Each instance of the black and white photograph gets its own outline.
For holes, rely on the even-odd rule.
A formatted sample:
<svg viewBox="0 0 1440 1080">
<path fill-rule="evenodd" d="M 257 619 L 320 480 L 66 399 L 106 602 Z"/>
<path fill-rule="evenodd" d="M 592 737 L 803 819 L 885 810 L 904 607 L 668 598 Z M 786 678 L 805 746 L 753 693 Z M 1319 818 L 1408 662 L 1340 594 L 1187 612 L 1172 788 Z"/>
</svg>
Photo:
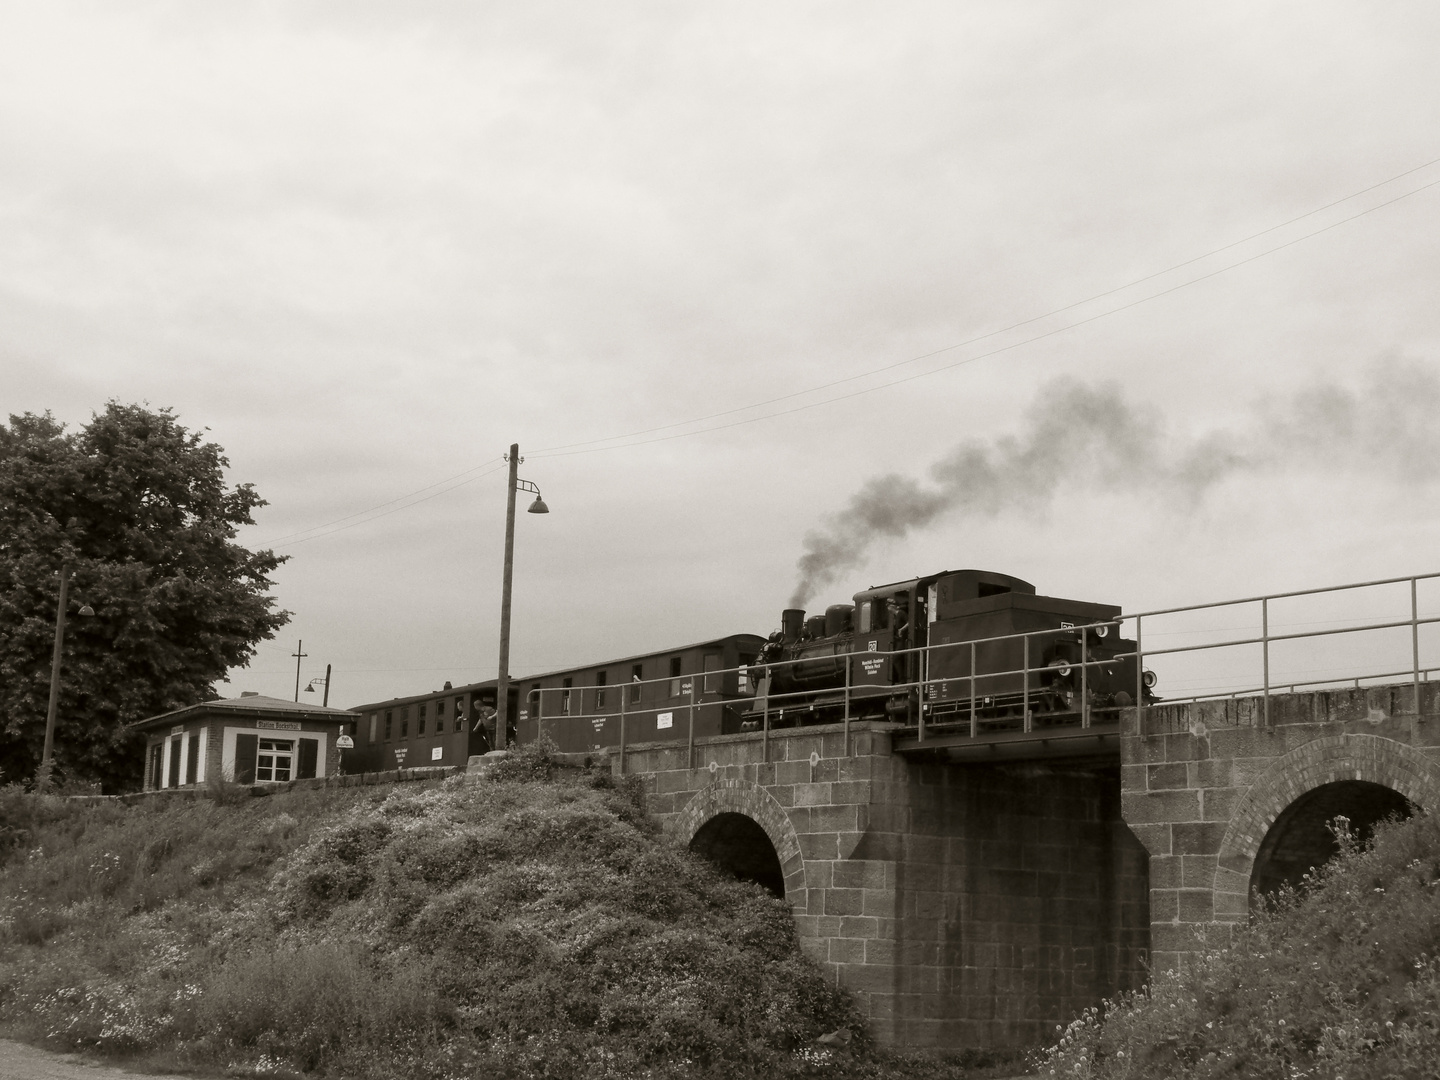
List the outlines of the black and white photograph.
<svg viewBox="0 0 1440 1080">
<path fill-rule="evenodd" d="M 1428 1080 L 1440 1055 L 1440 6 L 1418 0 L 711 4 L 330 0 L 0 0 L 0 1080 L 118 1080 L 122 1077 L 979 1080 Z"/>
</svg>

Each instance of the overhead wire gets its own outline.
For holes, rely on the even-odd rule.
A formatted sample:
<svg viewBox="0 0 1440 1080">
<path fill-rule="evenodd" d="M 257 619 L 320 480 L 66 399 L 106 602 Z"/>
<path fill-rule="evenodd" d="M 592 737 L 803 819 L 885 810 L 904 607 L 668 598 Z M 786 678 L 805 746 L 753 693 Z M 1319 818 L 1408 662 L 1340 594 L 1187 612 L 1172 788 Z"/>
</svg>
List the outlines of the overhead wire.
<svg viewBox="0 0 1440 1080">
<path fill-rule="evenodd" d="M 578 448 L 603 444 L 688 426 L 781 402 L 850 383 L 954 351 L 1086 305 L 1164 276 L 1309 218 L 1440 163 L 1440 158 L 1436 158 L 1289 219 L 1154 272 L 1101 292 L 1066 304 L 974 337 L 873 369 L 787 393 L 768 399 L 686 420 L 639 430 L 621 435 L 541 448 L 531 452 L 536 456 L 562 456 L 557 452 Z M 1297 239 L 1303 239 L 1387 205 L 1387 202 Z M 1394 202 L 1413 194 L 1424 187 L 1406 193 L 1389 202 Z M 1267 254 L 1286 245 L 1282 245 L 1261 254 Z M 728 425 L 702 430 L 719 430 Z M 1249 260 L 1243 260 L 1233 265 L 1238 266 Z M 785 415 L 781 412 L 766 415 Z M 845 400 L 841 397 L 827 400 Z"/>
<path fill-rule="evenodd" d="M 357 512 L 324 524 L 289 534 L 265 545 L 271 549 L 289 547 L 332 535 L 360 525 L 367 524 L 452 491 L 503 470 L 505 462 L 475 468 L 380 504 L 367 510 Z M 328 527 L 342 522 L 350 522 L 332 530 Z M 381 513 L 371 513 L 385 507 L 393 507 Z M 412 497 L 427 491 L 432 492 L 419 498 Z M 449 483 L 461 477 L 467 477 L 457 483 Z M 303 537 L 289 541 L 288 537 Z"/>
<path fill-rule="evenodd" d="M 1285 228 L 1440 163 L 1438 157 L 1264 229 L 1133 280 L 975 337 L 869 370 L 760 401 L 680 421 L 607 437 L 531 450 L 531 457 L 562 457 L 646 445 L 725 430 L 841 402 L 987 359 L 1130 309 L 1200 283 L 1324 233 L 1438 185 L 1440 180 L 1433 180 L 1350 215 L 1213 270 L 1127 302 L 972 356 L 843 393 L 706 427 L 696 425 L 819 393 L 940 356 L 1113 296 Z M 266 546 L 273 548 L 294 546 L 374 521 L 464 486 L 503 469 L 503 462 L 475 467 L 370 508 L 277 538 Z"/>
<path fill-rule="evenodd" d="M 1434 180 L 1386 201 L 1220 268 L 1095 314 L 976 355 L 843 394 L 722 424 L 645 439 L 571 450 L 533 451 L 533 456 L 560 457 L 646 445 L 718 431 L 801 412 L 847 400 L 987 359 L 1150 302 L 1222 274 L 1321 234 L 1440 184 L 1440 180 Z M 798 396 L 809 391 L 803 391 L 791 396 Z"/>
</svg>

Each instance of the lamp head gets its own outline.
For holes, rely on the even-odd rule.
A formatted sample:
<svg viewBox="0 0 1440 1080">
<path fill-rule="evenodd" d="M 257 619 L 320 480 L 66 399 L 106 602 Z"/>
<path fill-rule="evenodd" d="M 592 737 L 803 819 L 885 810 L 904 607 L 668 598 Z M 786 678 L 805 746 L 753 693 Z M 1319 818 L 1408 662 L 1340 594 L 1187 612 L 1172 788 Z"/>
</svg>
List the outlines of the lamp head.
<svg viewBox="0 0 1440 1080">
<path fill-rule="evenodd" d="M 315 693 L 313 681 L 304 688 L 304 692 Z"/>
<path fill-rule="evenodd" d="M 535 500 L 528 508 L 528 513 L 539 514 L 545 514 L 549 512 L 548 507 L 537 493 Z"/>
<path fill-rule="evenodd" d="M 79 616 L 87 617 L 94 616 L 95 613 L 93 609 L 90 605 L 86 604 L 81 607 L 78 612 Z"/>
</svg>

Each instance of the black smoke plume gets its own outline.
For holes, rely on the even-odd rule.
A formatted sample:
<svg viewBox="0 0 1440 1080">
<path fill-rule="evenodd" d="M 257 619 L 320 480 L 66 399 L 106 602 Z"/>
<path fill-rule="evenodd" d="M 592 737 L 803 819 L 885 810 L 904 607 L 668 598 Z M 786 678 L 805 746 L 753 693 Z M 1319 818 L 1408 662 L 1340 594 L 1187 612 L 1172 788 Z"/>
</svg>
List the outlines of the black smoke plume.
<svg viewBox="0 0 1440 1080">
<path fill-rule="evenodd" d="M 1065 377 L 1043 385 L 1028 409 L 1023 432 L 991 441 L 967 440 L 930 466 L 928 484 L 896 473 L 868 479 L 846 506 L 806 536 L 798 566 L 800 578 L 788 606 L 804 607 L 815 594 L 864 562 L 876 541 L 901 538 L 957 511 L 969 516 L 993 517 L 1011 509 L 1043 510 L 1058 491 L 1080 487 L 1111 492 L 1161 491 L 1182 501 L 1197 502 L 1213 486 L 1241 471 L 1280 467 L 1381 468 L 1415 482 L 1440 476 L 1440 381 L 1430 366 L 1392 359 L 1372 365 L 1358 391 L 1328 383 L 1255 404 L 1239 429 L 1192 436 L 1174 432 L 1155 409 L 1132 407 L 1114 382 L 1089 385 Z"/>
</svg>

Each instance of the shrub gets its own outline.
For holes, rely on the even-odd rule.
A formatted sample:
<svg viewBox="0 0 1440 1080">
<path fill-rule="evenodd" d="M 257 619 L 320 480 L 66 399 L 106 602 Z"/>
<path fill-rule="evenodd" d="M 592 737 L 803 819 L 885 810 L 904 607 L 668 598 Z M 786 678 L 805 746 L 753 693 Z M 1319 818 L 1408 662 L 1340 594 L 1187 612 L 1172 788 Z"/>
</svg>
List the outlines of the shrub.
<svg viewBox="0 0 1440 1080">
<path fill-rule="evenodd" d="M 314 1071 L 347 1077 L 544 1076 L 750 1077 L 908 1075 L 917 1065 L 876 1055 L 865 1043 L 851 1001 L 800 954 L 787 905 L 664 842 L 643 811 L 639 780 L 596 788 L 592 776 L 554 767 L 543 747 L 519 751 L 482 784 L 466 778 L 396 788 L 282 793 L 272 797 L 47 810 L 31 806 L 31 847 L 0 884 L 0 1024 L 12 1035 L 133 1054 L 156 1053 L 206 1069 Z M 839 1029 L 856 1033 L 848 1049 L 816 1048 L 813 1039 Z"/>
<path fill-rule="evenodd" d="M 1311 876 L 1302 892 L 1284 892 L 1235 931 L 1228 947 L 1206 949 L 1186 971 L 1158 973 L 1147 989 L 1080 1016 L 1041 1059 L 1042 1075 L 1089 1077 L 1191 1077 L 1232 1076 L 1343 1077 L 1347 1080 L 1432 1077 L 1440 1047 L 1440 818 L 1419 812 L 1407 822 L 1381 824 L 1368 847 L 1360 847 L 1341 819 L 1337 832 L 1341 855 Z"/>
<path fill-rule="evenodd" d="M 538 739 L 522 745 L 508 756 L 490 766 L 487 775 L 488 779 L 501 782 L 542 782 L 551 780 L 555 770 L 551 756 L 559 752 L 559 748 L 548 735 L 542 733 Z"/>
</svg>

